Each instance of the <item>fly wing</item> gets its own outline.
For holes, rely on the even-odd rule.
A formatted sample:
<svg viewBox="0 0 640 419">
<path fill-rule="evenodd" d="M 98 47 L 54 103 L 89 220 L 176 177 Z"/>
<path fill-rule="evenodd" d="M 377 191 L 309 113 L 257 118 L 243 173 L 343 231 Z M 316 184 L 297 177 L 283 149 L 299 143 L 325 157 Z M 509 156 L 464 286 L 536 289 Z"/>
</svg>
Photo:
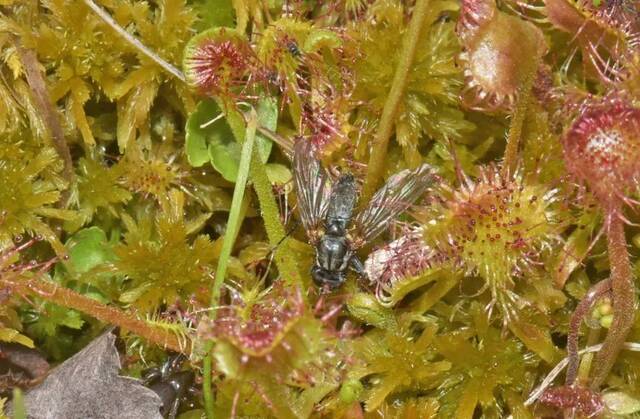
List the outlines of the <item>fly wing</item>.
<svg viewBox="0 0 640 419">
<path fill-rule="evenodd" d="M 404 170 L 390 177 L 385 185 L 375 193 L 367 207 L 355 217 L 352 236 L 354 237 L 353 243 L 355 247 L 360 247 L 371 241 L 385 230 L 391 221 L 403 212 L 433 184 L 436 178 L 435 171 L 431 166 L 424 164 L 414 170 Z"/>
<path fill-rule="evenodd" d="M 295 186 L 299 210 L 302 222 L 307 233 L 312 242 L 317 241 L 319 233 L 326 215 L 330 192 L 328 175 L 316 158 L 313 148 L 309 142 L 300 139 L 295 143 L 293 160 L 294 172 Z"/>
</svg>

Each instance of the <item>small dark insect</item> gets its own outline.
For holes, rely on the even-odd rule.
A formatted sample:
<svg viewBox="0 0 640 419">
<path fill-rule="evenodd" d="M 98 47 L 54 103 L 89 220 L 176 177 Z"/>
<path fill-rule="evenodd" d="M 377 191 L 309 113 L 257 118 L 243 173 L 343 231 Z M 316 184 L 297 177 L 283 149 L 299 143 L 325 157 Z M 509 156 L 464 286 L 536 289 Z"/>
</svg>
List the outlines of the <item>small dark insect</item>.
<svg viewBox="0 0 640 419">
<path fill-rule="evenodd" d="M 165 418 L 174 419 L 176 416 L 181 403 L 186 400 L 188 396 L 192 395 L 195 390 L 193 386 L 195 378 L 193 371 L 183 371 L 179 369 L 181 364 L 185 359 L 185 355 L 180 354 L 170 356 L 164 364 L 160 367 L 151 368 L 143 373 L 144 384 L 156 393 L 160 398 L 162 402 L 161 413 Z"/>
<path fill-rule="evenodd" d="M 46 374 L 49 370 L 49 365 L 45 358 L 38 350 L 29 348 L 16 343 L 0 342 L 0 397 L 6 397 L 10 395 L 14 387 L 28 388 L 38 383 Z"/>
<path fill-rule="evenodd" d="M 301 52 L 297 44 L 294 40 L 287 40 L 286 45 L 287 49 L 292 56 L 296 58 L 300 57 L 301 56 Z"/>
<path fill-rule="evenodd" d="M 332 186 L 328 175 L 314 155 L 313 147 L 308 141 L 298 140 L 294 150 L 294 161 L 295 185 L 302 222 L 312 245 L 316 248 L 316 260 L 311 272 L 313 280 L 319 287 L 332 289 L 340 286 L 346 280 L 346 271 L 349 266 L 362 277 L 366 277 L 362 263 L 355 254 L 356 250 L 370 242 L 385 230 L 391 221 L 415 201 L 436 179 L 433 168 L 425 164 L 413 171 L 405 170 L 391 177 L 383 187 L 375 193 L 367 207 L 352 220 L 354 207 L 357 200 L 357 189 L 354 177 L 349 174 L 341 175 Z"/>
</svg>

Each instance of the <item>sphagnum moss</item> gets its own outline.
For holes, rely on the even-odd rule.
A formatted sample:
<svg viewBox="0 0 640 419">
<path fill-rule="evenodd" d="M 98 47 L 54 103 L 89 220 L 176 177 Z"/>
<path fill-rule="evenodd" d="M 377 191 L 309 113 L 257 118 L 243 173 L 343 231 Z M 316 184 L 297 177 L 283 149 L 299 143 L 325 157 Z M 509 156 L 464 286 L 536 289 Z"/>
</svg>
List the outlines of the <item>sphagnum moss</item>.
<svg viewBox="0 0 640 419">
<path fill-rule="evenodd" d="M 191 368 L 203 367 L 204 408 L 208 417 L 535 417 L 595 414 L 605 408 L 617 415 L 640 414 L 633 372 L 640 368 L 636 358 L 619 356 L 637 324 L 633 276 L 637 253 L 628 249 L 626 236 L 640 220 L 635 212 L 640 148 L 640 28 L 637 8 L 631 1 L 497 1 L 397 0 L 304 2 L 239 0 L 7 1 L 0 8 L 0 241 L 0 340 L 35 346 L 60 360 L 77 350 L 106 323 L 144 339 L 126 339 L 125 363 L 131 372 L 142 370 L 144 361 L 160 362 L 169 349 L 191 354 Z M 382 179 L 426 162 L 438 170 L 439 181 L 370 248 L 361 250 L 369 281 L 350 275 L 342 289 L 326 295 L 313 287 L 310 274 L 315 254 L 300 227 L 289 156 L 297 141 L 311 141 L 332 178 L 349 171 L 356 175 L 363 207 Z M 607 332 L 591 372 L 580 365 L 581 324 L 595 310 Z M 554 366 L 565 349 L 569 355 L 568 383 L 542 391 L 537 406 L 528 394 Z M 598 331 L 592 331 L 585 343 L 598 344 Z"/>
</svg>

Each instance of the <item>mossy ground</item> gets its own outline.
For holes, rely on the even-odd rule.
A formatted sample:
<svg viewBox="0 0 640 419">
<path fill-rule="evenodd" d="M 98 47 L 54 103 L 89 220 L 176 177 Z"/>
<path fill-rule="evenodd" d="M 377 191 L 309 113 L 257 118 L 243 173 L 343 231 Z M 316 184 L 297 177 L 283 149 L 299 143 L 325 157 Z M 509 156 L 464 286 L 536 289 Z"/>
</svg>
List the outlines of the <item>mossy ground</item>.
<svg viewBox="0 0 640 419">
<path fill-rule="evenodd" d="M 103 0 L 98 5 L 88 0 L 2 0 L 0 6 L 0 339 L 40 349 L 52 363 L 62 362 L 111 324 L 121 327 L 127 371 L 134 375 L 176 351 L 188 354 L 202 389 L 193 409 L 185 405 L 181 417 L 372 418 L 525 418 L 574 412 L 585 417 L 604 404 L 602 415 L 640 415 L 640 357 L 621 348 L 624 341 L 640 341 L 640 320 L 635 315 L 634 279 L 640 252 L 636 190 L 640 167 L 635 159 L 640 139 L 640 12 L 635 1 L 555 0 L 520 2 L 514 0 L 318 1 L 243 0 Z M 382 259 L 367 282 L 350 273 L 344 287 L 324 295 L 310 281 L 315 252 L 300 224 L 291 155 L 297 141 L 309 141 L 329 173 L 352 172 L 359 181 L 361 208 L 389 175 L 427 163 L 437 170 L 439 181 L 377 240 L 358 253 L 363 260 L 374 251 Z M 566 355 L 568 340 L 583 347 L 605 342 L 591 373 L 585 356 L 572 389 L 592 385 L 590 405 L 564 387 L 546 396 L 547 405 L 527 402 L 530 393 Z M 572 314 L 593 284 L 610 279 L 605 298 Z M 0 393 L 12 390 L 0 379 Z"/>
</svg>

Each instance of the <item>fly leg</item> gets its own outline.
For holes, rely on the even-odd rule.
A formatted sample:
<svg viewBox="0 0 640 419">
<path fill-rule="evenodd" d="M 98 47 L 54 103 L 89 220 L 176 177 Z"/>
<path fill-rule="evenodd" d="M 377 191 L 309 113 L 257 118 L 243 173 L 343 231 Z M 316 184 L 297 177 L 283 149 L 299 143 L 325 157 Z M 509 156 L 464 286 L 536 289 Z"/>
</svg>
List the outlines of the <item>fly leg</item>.
<svg viewBox="0 0 640 419">
<path fill-rule="evenodd" d="M 351 268 L 363 279 L 367 279 L 368 277 L 365 271 L 364 266 L 364 265 L 360 259 L 355 255 L 353 255 L 350 260 L 349 263 Z"/>
</svg>

